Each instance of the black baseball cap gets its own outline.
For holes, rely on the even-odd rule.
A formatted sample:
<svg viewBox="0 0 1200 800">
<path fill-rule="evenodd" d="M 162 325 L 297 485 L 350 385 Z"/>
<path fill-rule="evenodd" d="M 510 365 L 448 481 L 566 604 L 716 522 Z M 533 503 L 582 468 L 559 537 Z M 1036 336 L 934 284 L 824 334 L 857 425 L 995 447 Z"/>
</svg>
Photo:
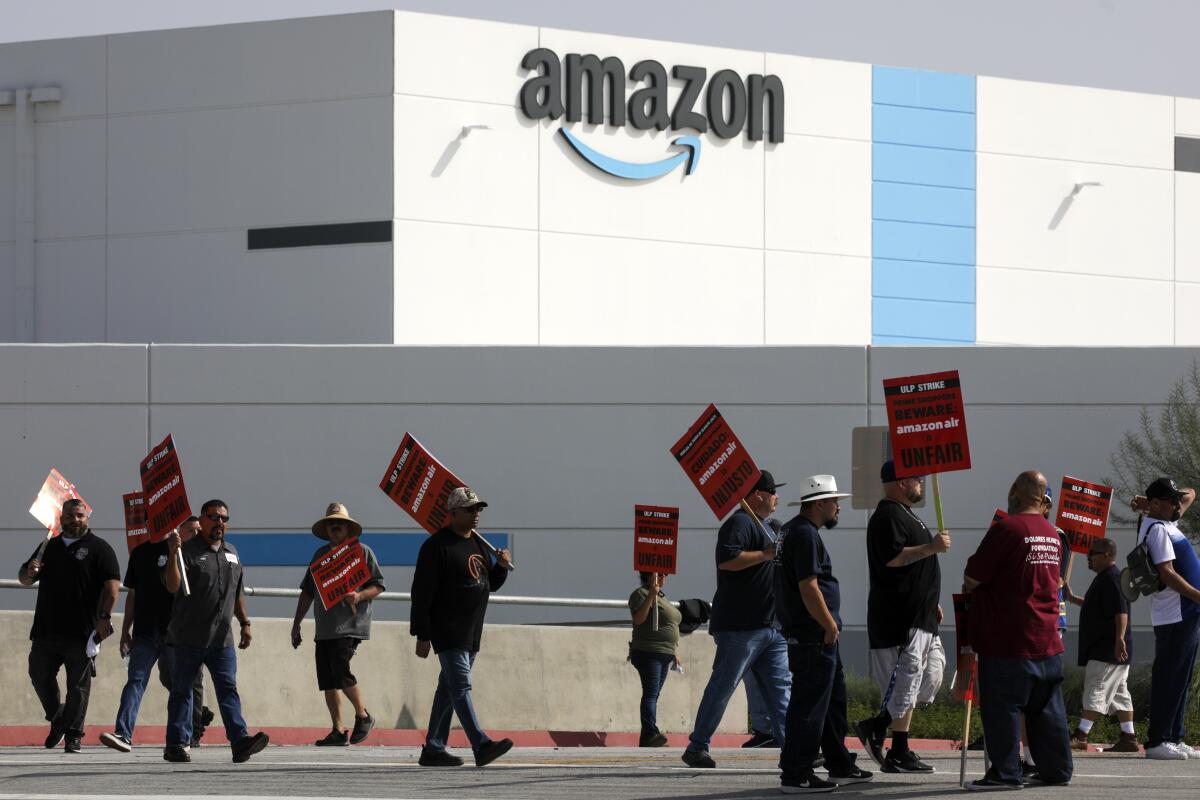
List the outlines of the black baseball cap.
<svg viewBox="0 0 1200 800">
<path fill-rule="evenodd" d="M 762 470 L 760 479 L 750 491 L 763 491 L 772 494 L 777 494 L 777 489 L 788 484 L 784 483 L 777 483 L 771 473 L 766 470 Z"/>
<path fill-rule="evenodd" d="M 1172 501 L 1179 500 L 1184 496 L 1173 479 L 1166 477 L 1160 477 L 1152 482 L 1146 489 L 1144 494 L 1148 500 L 1159 499 L 1171 500 Z"/>
<path fill-rule="evenodd" d="M 880 473 L 881 483 L 887 483 L 894 482 L 898 480 L 895 469 L 894 461 L 890 459 L 885 461 L 881 468 Z M 924 475 L 913 475 L 908 477 L 922 479 Z"/>
</svg>

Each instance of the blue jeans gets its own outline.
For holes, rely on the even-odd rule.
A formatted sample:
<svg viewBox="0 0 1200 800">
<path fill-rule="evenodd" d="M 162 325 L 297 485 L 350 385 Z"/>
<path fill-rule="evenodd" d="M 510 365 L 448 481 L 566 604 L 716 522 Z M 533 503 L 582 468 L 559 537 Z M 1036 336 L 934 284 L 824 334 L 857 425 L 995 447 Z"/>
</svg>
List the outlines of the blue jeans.
<svg viewBox="0 0 1200 800">
<path fill-rule="evenodd" d="M 248 735 L 247 727 L 242 715 L 240 698 L 236 685 L 237 660 L 234 646 L 207 648 L 176 644 L 174 670 L 168 704 L 168 717 L 166 739 L 166 745 L 183 746 L 190 742 L 192 733 L 193 700 L 192 688 L 203 665 L 208 667 L 227 738 L 231 744 Z"/>
<path fill-rule="evenodd" d="M 766 700 L 759 689 L 756 681 L 752 679 L 743 681 L 751 727 L 757 733 L 768 733 L 772 730 L 771 725 L 771 717 Z"/>
<path fill-rule="evenodd" d="M 1042 780 L 1053 784 L 1069 781 L 1074 770 L 1066 713 L 1061 691 L 1063 676 L 1061 655 L 1034 660 L 987 657 L 980 655 L 979 663 L 980 706 L 987 752 L 993 762 L 987 778 L 1013 784 L 1021 781 L 1020 744 L 1020 723 L 1024 714 L 1029 748 Z"/>
<path fill-rule="evenodd" d="M 437 654 L 441 667 L 441 671 L 432 706 L 425 747 L 429 751 L 445 751 L 450 730 L 452 712 L 456 714 L 474 752 L 492 739 L 480 729 L 471 698 L 471 671 L 477 652 L 459 649 L 443 651 Z"/>
<path fill-rule="evenodd" d="M 790 696 L 791 675 L 788 668 L 788 650 L 786 642 L 780 633 L 771 627 L 743 631 L 712 631 L 716 647 L 712 672 L 696 714 L 695 728 L 689 739 L 688 751 L 708 752 L 712 738 L 723 717 L 729 700 L 743 676 L 754 681 L 765 699 L 771 718 L 771 731 L 780 743 L 784 741 L 783 723 Z"/>
<path fill-rule="evenodd" d="M 174 649 L 159 637 L 135 635 L 131 640 L 128 661 L 128 678 L 122 692 L 115 725 L 115 732 L 131 742 L 144 692 L 149 682 L 151 670 L 158 663 L 160 680 L 166 689 L 170 691 L 174 664 Z M 199 729 L 203 695 L 203 675 L 198 672 L 192 689 L 193 699 L 193 713 L 192 722 L 193 736 Z"/>
<path fill-rule="evenodd" d="M 640 705 L 641 738 L 647 738 L 660 732 L 656 722 L 657 701 L 668 674 L 670 666 L 674 661 L 674 655 L 647 652 L 638 650 L 630 650 L 630 661 L 637 671 L 641 680 L 642 690 Z"/>
<path fill-rule="evenodd" d="M 853 768 L 854 760 L 843 743 L 848 727 L 847 714 L 847 694 L 839 645 L 826 646 L 821 643 L 790 643 L 787 649 L 792 678 L 791 700 L 786 711 L 786 734 L 780 758 L 781 776 L 784 780 L 804 780 L 813 775 L 813 764 L 819 749 L 824 753 L 827 768 L 834 772 L 846 772 Z"/>
<path fill-rule="evenodd" d="M 1150 715 L 1146 746 L 1150 748 L 1164 742 L 1181 742 L 1184 736 L 1184 715 L 1188 700 L 1198 642 L 1200 638 L 1200 617 L 1194 617 L 1178 623 L 1154 626 L 1155 644 L 1155 657 L 1152 669 Z"/>
</svg>

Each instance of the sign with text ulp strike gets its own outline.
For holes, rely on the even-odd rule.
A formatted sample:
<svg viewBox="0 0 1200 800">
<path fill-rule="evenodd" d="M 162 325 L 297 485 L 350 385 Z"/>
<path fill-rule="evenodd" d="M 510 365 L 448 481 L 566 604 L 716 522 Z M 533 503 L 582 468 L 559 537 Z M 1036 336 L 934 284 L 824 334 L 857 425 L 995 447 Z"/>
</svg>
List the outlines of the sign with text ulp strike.
<svg viewBox="0 0 1200 800">
<path fill-rule="evenodd" d="M 664 507 L 641 505 L 635 505 L 634 524 L 634 570 L 640 572 L 650 572 L 658 574 L 676 574 L 679 516 L 679 509 L 674 507 Z"/>
<path fill-rule="evenodd" d="M 466 485 L 445 467 L 410 434 L 405 432 L 399 448 L 390 462 L 380 487 L 390 498 L 400 506 L 427 532 L 434 533 L 446 526 L 449 515 L 446 509 L 447 499 L 453 490 Z"/>
<path fill-rule="evenodd" d="M 318 594 L 325 609 L 329 610 L 348 594 L 357 590 L 367 582 L 370 576 L 363 547 L 357 537 L 351 537 L 312 562 L 309 569 Z"/>
<path fill-rule="evenodd" d="M 901 477 L 969 469 L 971 464 L 959 376 L 957 370 L 938 373 L 903 377 L 884 380 L 883 385 L 896 474 Z"/>
<path fill-rule="evenodd" d="M 92 511 L 91 507 L 78 493 L 74 484 L 70 483 L 57 469 L 52 468 L 39 491 L 35 500 L 29 511 L 47 530 L 50 539 L 61 534 L 61 518 L 62 504 L 69 499 L 77 499 L 82 501 L 89 515 Z"/>
<path fill-rule="evenodd" d="M 171 531 L 187 519 L 191 514 L 177 451 L 172 436 L 168 436 L 160 443 L 140 463 L 140 475 L 144 498 L 148 533 L 151 541 L 156 542 L 162 541 Z"/>
<path fill-rule="evenodd" d="M 696 421 L 670 450 L 717 517 L 722 520 L 742 499 L 761 476 L 761 472 L 735 435 L 715 405 L 710 404 Z"/>
<path fill-rule="evenodd" d="M 1070 551 L 1086 554 L 1094 541 L 1105 536 L 1112 496 L 1112 487 L 1079 480 L 1069 476 L 1064 476 L 1060 494 L 1056 525 L 1066 533 Z"/>
<path fill-rule="evenodd" d="M 122 495 L 126 533 L 127 548 L 130 553 L 142 543 L 149 541 L 149 533 L 147 525 L 146 508 L 142 491 Z"/>
</svg>

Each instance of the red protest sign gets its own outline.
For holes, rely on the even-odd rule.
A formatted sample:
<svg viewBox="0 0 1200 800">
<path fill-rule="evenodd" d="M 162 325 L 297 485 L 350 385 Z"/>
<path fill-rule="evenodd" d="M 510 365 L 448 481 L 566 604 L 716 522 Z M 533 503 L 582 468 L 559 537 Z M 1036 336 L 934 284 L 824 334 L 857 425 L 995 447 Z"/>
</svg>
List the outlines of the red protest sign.
<svg viewBox="0 0 1200 800">
<path fill-rule="evenodd" d="M 150 541 L 157 542 L 162 540 L 174 529 L 191 515 L 190 505 L 187 497 L 177 450 L 171 436 L 170 434 L 140 462 L 140 474 L 145 503 L 145 511 Z"/>
<path fill-rule="evenodd" d="M 138 546 L 150 540 L 147 524 L 146 508 L 143 493 L 137 492 L 122 495 L 125 520 L 127 548 L 130 553 Z"/>
<path fill-rule="evenodd" d="M 971 464 L 959 376 L 957 370 L 937 373 L 886 379 L 883 383 L 893 455 L 897 476 L 902 477 L 969 469 Z"/>
<path fill-rule="evenodd" d="M 325 609 L 330 609 L 345 596 L 361 587 L 370 577 L 363 546 L 357 537 L 351 537 L 338 546 L 334 547 L 323 556 L 313 561 L 309 568 L 317 592 Z"/>
<path fill-rule="evenodd" d="M 48 531 L 51 539 L 61 534 L 61 518 L 62 504 L 69 499 L 77 499 L 83 502 L 90 517 L 92 507 L 77 493 L 75 485 L 71 483 L 56 469 L 52 468 L 29 511 Z"/>
<path fill-rule="evenodd" d="M 957 656 L 957 672 L 954 683 L 954 696 L 959 701 L 978 701 L 978 670 L 977 657 L 969 643 L 969 616 L 970 594 L 953 594 Z"/>
<path fill-rule="evenodd" d="M 741 500 L 761 476 L 761 472 L 735 435 L 715 405 L 710 404 L 699 418 L 671 448 L 671 452 L 717 517 L 722 520 Z"/>
<path fill-rule="evenodd" d="M 634 570 L 640 572 L 650 572 L 658 574 L 676 574 L 678 537 L 679 508 L 639 505 L 635 505 L 634 522 Z"/>
<path fill-rule="evenodd" d="M 1000 521 L 1008 516 L 1007 512 L 1000 509 L 997 509 L 994 514 L 990 524 L 993 525 Z"/>
<path fill-rule="evenodd" d="M 1112 487 L 1079 480 L 1069 476 L 1064 476 L 1060 494 L 1056 523 L 1066 534 L 1070 550 L 1086 555 L 1095 540 L 1104 538 L 1107 525 L 1112 496 Z"/>
<path fill-rule="evenodd" d="M 380 487 L 390 498 L 404 509 L 426 532 L 433 533 L 446 526 L 449 514 L 446 510 L 446 502 L 453 489 L 466 485 L 445 467 L 410 434 L 405 432 L 399 448 L 390 462 Z"/>
</svg>

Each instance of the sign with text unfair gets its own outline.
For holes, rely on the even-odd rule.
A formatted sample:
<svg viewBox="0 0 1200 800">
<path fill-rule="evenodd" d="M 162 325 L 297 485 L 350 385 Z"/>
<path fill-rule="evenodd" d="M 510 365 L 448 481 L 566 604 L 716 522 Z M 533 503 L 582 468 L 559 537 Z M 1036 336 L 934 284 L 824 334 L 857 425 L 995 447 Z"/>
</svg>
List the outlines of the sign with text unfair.
<svg viewBox="0 0 1200 800">
<path fill-rule="evenodd" d="M 140 475 L 145 504 L 146 524 L 150 541 L 159 542 L 166 538 L 168 534 L 192 514 L 187 496 L 177 451 L 172 436 L 168 436 L 154 448 L 140 464 Z"/>
<path fill-rule="evenodd" d="M 77 499 L 82 501 L 89 515 L 92 510 L 89 504 L 77 492 L 74 484 L 70 483 L 57 469 L 52 468 L 38 493 L 34 503 L 29 511 L 48 531 L 48 539 L 61 535 L 61 518 L 62 504 L 69 499 Z"/>
<path fill-rule="evenodd" d="M 309 569 L 318 594 L 325 610 L 329 610 L 344 597 L 355 591 L 366 583 L 370 576 L 366 561 L 364 549 L 358 537 L 351 537 L 312 562 Z"/>
<path fill-rule="evenodd" d="M 641 505 L 635 505 L 634 536 L 634 570 L 640 572 L 650 572 L 658 574 L 676 574 L 679 516 L 679 509 L 674 507 L 664 507 Z"/>
<path fill-rule="evenodd" d="M 146 507 L 142 491 L 122 495 L 126 533 L 127 548 L 130 553 L 139 545 L 150 540 L 147 523 Z"/>
<path fill-rule="evenodd" d="M 1107 525 L 1112 495 L 1112 487 L 1086 482 L 1064 475 L 1060 494 L 1056 525 L 1066 533 L 1070 551 L 1087 554 L 1093 541 L 1104 538 Z"/>
<path fill-rule="evenodd" d="M 671 448 L 671 452 L 717 517 L 722 520 L 740 502 L 759 479 L 761 472 L 714 405 L 710 404 L 699 418 Z"/>
<path fill-rule="evenodd" d="M 898 477 L 930 474 L 969 469 L 971 464 L 959 376 L 957 370 L 937 373 L 896 378 L 884 380 L 883 384 L 896 473 Z"/>
<path fill-rule="evenodd" d="M 424 529 L 431 534 L 448 525 L 449 513 L 446 509 L 446 503 L 452 491 L 466 484 L 445 467 L 410 434 L 406 432 L 396 453 L 393 457 L 379 487 Z"/>
</svg>

